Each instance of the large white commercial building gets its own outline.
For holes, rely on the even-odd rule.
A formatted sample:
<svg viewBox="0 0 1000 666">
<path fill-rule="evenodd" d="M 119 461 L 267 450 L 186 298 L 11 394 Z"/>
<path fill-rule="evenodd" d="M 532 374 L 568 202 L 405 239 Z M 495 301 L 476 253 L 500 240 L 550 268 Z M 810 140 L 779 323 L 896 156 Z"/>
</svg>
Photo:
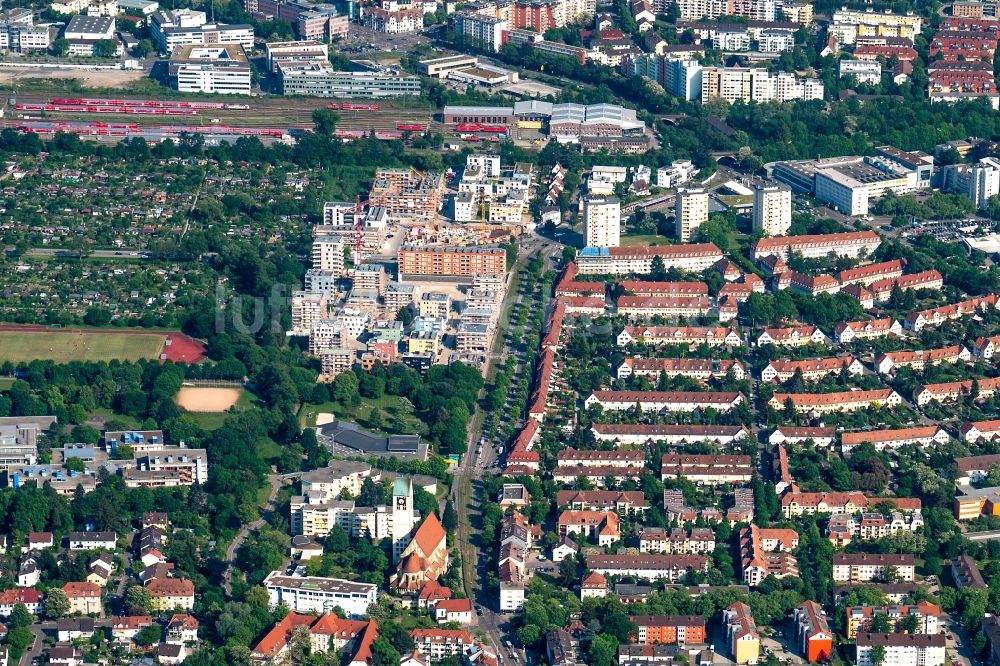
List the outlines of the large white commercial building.
<svg viewBox="0 0 1000 666">
<path fill-rule="evenodd" d="M 616 197 L 586 195 L 582 201 L 585 244 L 589 247 L 616 247 L 620 246 L 621 217 L 620 200 Z"/>
<path fill-rule="evenodd" d="M 321 577 L 296 577 L 283 575 L 281 571 L 273 571 L 262 581 L 269 595 L 269 608 L 273 609 L 283 605 L 293 612 L 320 614 L 332 612 L 338 607 L 349 617 L 357 618 L 367 615 L 369 606 L 376 601 L 378 586 L 373 584 L 355 582 L 342 579 Z"/>
<path fill-rule="evenodd" d="M 253 50 L 254 44 L 253 26 L 245 24 L 228 25 L 207 23 L 206 12 L 185 9 L 155 12 L 149 19 L 151 37 L 162 52 L 171 53 L 177 46 L 204 44 L 239 44 L 248 52 Z"/>
<path fill-rule="evenodd" d="M 176 82 L 177 90 L 183 92 L 226 94 L 249 94 L 251 87 L 251 66 L 241 46 L 237 44 L 208 44 L 183 46 L 176 48 L 170 58 L 169 71 L 171 80 Z"/>
<path fill-rule="evenodd" d="M 787 234 L 791 226 L 792 220 L 792 196 L 791 189 L 783 184 L 773 183 L 758 183 L 754 185 L 753 204 L 753 227 L 755 231 L 759 230 L 768 236 L 782 236 Z"/>
<path fill-rule="evenodd" d="M 822 100 L 824 93 L 824 87 L 821 79 L 799 78 L 793 74 L 782 72 L 772 73 L 760 68 L 724 67 L 708 67 L 701 70 L 702 84 L 701 97 L 703 101 L 712 98 L 721 98 L 730 102 L 742 101 L 747 102 L 753 101 L 759 103 L 775 101 L 782 102 L 797 100 Z"/>
<path fill-rule="evenodd" d="M 913 169 L 885 155 L 862 157 L 851 156 L 792 162 L 782 162 L 775 164 L 772 173 L 774 178 L 789 185 L 795 190 L 812 194 L 818 199 L 845 214 L 855 216 L 868 215 L 870 202 L 883 196 L 890 191 L 898 195 L 914 192 L 922 187 L 921 169 Z"/>
<path fill-rule="evenodd" d="M 699 226 L 708 220 L 708 194 L 704 189 L 696 188 L 679 190 L 676 195 L 675 212 L 675 227 L 678 240 L 684 243 L 690 242 Z"/>
</svg>

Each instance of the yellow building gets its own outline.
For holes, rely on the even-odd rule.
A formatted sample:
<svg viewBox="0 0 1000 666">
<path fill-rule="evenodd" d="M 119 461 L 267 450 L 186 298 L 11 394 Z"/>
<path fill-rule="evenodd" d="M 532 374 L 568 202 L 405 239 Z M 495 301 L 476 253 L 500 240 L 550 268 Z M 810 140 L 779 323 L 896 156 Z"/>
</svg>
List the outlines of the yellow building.
<svg viewBox="0 0 1000 666">
<path fill-rule="evenodd" d="M 440 349 L 440 334 L 435 332 L 425 331 L 411 335 L 407 342 L 407 351 L 411 354 L 418 354 L 429 353 L 436 356 Z"/>
<path fill-rule="evenodd" d="M 975 519 L 982 515 L 995 516 L 1000 516 L 1000 487 L 993 487 L 976 489 L 969 487 L 963 487 L 959 489 L 960 495 L 955 498 L 954 505 L 955 518 L 960 521 Z"/>
<path fill-rule="evenodd" d="M 755 664 L 759 661 L 760 647 L 760 637 L 750 607 L 741 602 L 737 602 L 723 611 L 723 618 L 732 656 L 736 664 Z"/>
<path fill-rule="evenodd" d="M 782 5 L 781 12 L 783 18 L 788 21 L 798 23 L 807 29 L 813 24 L 813 5 L 810 3 L 792 3 L 786 3 Z"/>
</svg>

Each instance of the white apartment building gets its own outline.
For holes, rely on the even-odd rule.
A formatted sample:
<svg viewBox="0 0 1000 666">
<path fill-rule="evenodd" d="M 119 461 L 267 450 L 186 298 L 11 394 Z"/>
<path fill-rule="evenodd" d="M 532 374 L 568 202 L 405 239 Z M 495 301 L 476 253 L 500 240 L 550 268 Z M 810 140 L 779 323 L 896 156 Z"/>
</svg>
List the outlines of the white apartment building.
<svg viewBox="0 0 1000 666">
<path fill-rule="evenodd" d="M 292 333 L 299 335 L 307 335 L 315 323 L 327 316 L 328 300 L 327 294 L 302 291 L 293 291 L 291 302 L 291 313 Z"/>
<path fill-rule="evenodd" d="M 285 606 L 293 612 L 322 614 L 331 612 L 339 606 L 349 617 L 359 618 L 367 614 L 369 606 L 376 601 L 378 586 L 373 584 L 355 582 L 342 579 L 308 576 L 304 577 L 285 576 L 279 571 L 273 571 L 262 581 L 269 595 L 269 608 L 273 610 L 279 606 Z"/>
<path fill-rule="evenodd" d="M 856 639 L 856 662 L 858 666 L 944 666 L 946 659 L 946 639 L 944 634 L 920 634 L 898 633 L 879 634 L 859 633 Z M 875 661 L 875 651 L 877 647 L 883 649 L 882 661 Z"/>
<path fill-rule="evenodd" d="M 621 221 L 621 213 L 620 200 L 616 197 L 585 195 L 582 202 L 585 245 L 589 247 L 618 247 L 620 243 Z"/>
<path fill-rule="evenodd" d="M 471 41 L 482 48 L 486 48 L 494 52 L 499 51 L 503 43 L 503 34 L 509 27 L 508 19 L 479 13 L 460 13 L 454 16 L 453 23 L 456 33 Z"/>
<path fill-rule="evenodd" d="M 344 241 L 342 237 L 332 236 L 318 236 L 313 241 L 311 258 L 313 269 L 332 273 L 337 277 L 342 277 L 344 269 Z"/>
<path fill-rule="evenodd" d="M 760 103 L 774 101 L 783 102 L 797 100 L 823 99 L 824 87 L 820 79 L 799 78 L 792 74 L 783 72 L 771 73 L 764 69 L 756 68 L 726 67 L 709 67 L 702 70 L 702 100 L 717 97 L 733 102 L 741 100 L 746 102 L 755 101 Z"/>
<path fill-rule="evenodd" d="M 975 204 L 977 209 L 984 208 L 991 197 L 1000 194 L 1000 160 L 994 157 L 987 157 L 982 159 L 971 168 L 968 194 Z"/>
<path fill-rule="evenodd" d="M 676 160 L 668 166 L 658 168 L 656 174 L 656 186 L 663 188 L 675 188 L 691 180 L 698 170 L 690 160 Z"/>
<path fill-rule="evenodd" d="M 791 189 L 782 184 L 772 183 L 759 183 L 754 186 L 753 201 L 753 229 L 763 231 L 766 236 L 782 236 L 787 234 L 791 226 L 792 220 L 792 196 Z"/>
<path fill-rule="evenodd" d="M 697 60 L 682 58 L 667 58 L 662 62 L 663 69 L 664 88 L 670 93 L 688 101 L 700 99 L 702 91 L 702 66 Z"/>
<path fill-rule="evenodd" d="M 838 583 L 847 583 L 868 582 L 884 579 L 892 573 L 901 581 L 910 582 L 914 581 L 914 556 L 909 554 L 835 553 L 833 557 L 833 564 L 832 568 L 833 580 Z"/>
<path fill-rule="evenodd" d="M 708 204 L 709 200 L 708 193 L 702 188 L 681 189 L 676 193 L 675 214 L 675 227 L 677 238 L 683 243 L 691 242 L 698 227 L 708 220 Z"/>
<path fill-rule="evenodd" d="M 880 85 L 882 76 L 882 67 L 880 61 L 870 61 L 850 59 L 844 59 L 839 61 L 839 78 L 842 79 L 850 75 L 854 75 L 860 84 Z"/>
</svg>

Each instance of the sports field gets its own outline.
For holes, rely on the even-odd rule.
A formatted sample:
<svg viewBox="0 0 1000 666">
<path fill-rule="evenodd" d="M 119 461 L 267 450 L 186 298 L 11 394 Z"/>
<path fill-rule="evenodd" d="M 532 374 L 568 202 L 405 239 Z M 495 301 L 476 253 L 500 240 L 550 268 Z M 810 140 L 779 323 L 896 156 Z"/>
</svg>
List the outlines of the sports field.
<svg viewBox="0 0 1000 666">
<path fill-rule="evenodd" d="M 16 363 L 37 360 L 50 360 L 60 363 L 75 361 L 96 361 L 153 359 L 158 358 L 163 349 L 166 334 L 136 334 L 108 332 L 55 331 L 24 330 L 20 331 L 0 330 L 0 362 L 9 361 Z"/>
</svg>

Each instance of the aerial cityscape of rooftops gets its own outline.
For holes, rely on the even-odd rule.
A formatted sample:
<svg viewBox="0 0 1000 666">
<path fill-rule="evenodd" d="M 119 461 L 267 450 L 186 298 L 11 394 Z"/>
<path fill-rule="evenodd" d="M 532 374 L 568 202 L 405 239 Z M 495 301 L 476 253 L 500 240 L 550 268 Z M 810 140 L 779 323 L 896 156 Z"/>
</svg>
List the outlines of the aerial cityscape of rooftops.
<svg viewBox="0 0 1000 666">
<path fill-rule="evenodd" d="M 8 0 L 0 15 L 0 666 L 734 666 L 984 666 L 1000 664 L 1000 22 L 997 0 L 336 0 Z"/>
</svg>

